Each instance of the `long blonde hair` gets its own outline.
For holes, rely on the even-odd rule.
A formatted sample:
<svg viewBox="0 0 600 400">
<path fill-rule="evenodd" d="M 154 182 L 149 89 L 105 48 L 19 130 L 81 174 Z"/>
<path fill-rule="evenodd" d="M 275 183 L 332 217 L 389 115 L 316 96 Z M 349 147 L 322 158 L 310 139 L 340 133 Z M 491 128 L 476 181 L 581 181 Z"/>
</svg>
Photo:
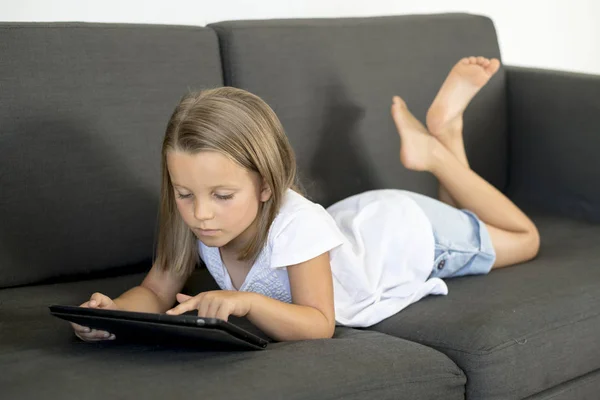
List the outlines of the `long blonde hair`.
<svg viewBox="0 0 600 400">
<path fill-rule="evenodd" d="M 302 193 L 297 180 L 295 155 L 282 126 L 274 111 L 259 97 L 242 89 L 230 87 L 221 87 L 187 94 L 179 102 L 168 123 L 162 147 L 162 179 L 156 261 L 160 269 L 173 271 L 180 275 L 189 275 L 200 260 L 197 245 L 197 238 L 183 220 L 176 207 L 175 196 L 167 166 L 166 157 L 169 151 L 185 152 L 192 155 L 204 150 L 219 152 L 249 171 L 257 172 L 273 192 L 268 202 L 260 202 L 257 218 L 257 233 L 238 254 L 238 259 L 254 261 L 264 246 L 267 239 L 269 229 L 281 206 L 285 192 L 289 188 Z"/>
</svg>

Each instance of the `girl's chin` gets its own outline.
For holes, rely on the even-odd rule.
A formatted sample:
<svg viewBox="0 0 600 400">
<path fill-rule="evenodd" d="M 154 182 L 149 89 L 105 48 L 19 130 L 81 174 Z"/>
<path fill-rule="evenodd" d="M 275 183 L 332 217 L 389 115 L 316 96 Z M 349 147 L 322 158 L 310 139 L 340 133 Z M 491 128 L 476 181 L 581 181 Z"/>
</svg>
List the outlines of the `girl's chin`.
<svg viewBox="0 0 600 400">
<path fill-rule="evenodd" d="M 215 236 L 205 236 L 196 234 L 197 239 L 203 243 L 205 245 L 209 247 L 222 247 L 229 243 L 229 240 L 221 235 Z"/>
</svg>

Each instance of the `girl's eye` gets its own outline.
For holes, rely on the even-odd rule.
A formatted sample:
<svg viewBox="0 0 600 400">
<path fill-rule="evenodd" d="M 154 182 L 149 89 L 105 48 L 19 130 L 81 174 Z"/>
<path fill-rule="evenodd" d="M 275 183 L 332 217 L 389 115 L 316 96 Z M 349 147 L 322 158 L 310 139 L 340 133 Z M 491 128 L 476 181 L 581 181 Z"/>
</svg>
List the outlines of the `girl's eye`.
<svg viewBox="0 0 600 400">
<path fill-rule="evenodd" d="M 215 197 L 220 200 L 229 200 L 233 198 L 233 194 L 225 195 L 221 195 L 215 194 Z"/>
<path fill-rule="evenodd" d="M 227 195 L 221 195 L 215 194 L 214 196 L 219 200 L 229 200 L 233 198 L 233 194 Z M 181 199 L 186 199 L 191 197 L 192 196 L 191 194 L 183 195 L 179 193 L 177 193 L 177 197 Z"/>
</svg>

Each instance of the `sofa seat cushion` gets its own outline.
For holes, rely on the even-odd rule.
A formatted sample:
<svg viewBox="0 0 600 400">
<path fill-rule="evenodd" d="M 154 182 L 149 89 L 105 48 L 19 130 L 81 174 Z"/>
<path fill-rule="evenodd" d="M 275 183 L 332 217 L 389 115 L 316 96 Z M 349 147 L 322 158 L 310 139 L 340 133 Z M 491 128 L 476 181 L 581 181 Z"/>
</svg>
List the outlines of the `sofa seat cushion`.
<svg viewBox="0 0 600 400">
<path fill-rule="evenodd" d="M 188 348 L 113 342 L 85 343 L 75 337 L 68 323 L 51 316 L 48 310 L 50 304 L 79 304 L 96 290 L 113 297 L 142 281 L 142 274 L 93 280 L 24 287 L 0 290 L 0 385 L 4 399 L 35 398 L 42 394 L 45 399 L 60 399 L 78 397 L 89 399 L 128 398 L 151 398 L 270 399 L 275 398 L 298 399 L 360 399 L 364 398 L 395 399 L 402 397 L 414 399 L 463 399 L 466 379 L 461 370 L 445 355 L 431 348 L 377 332 L 338 328 L 334 339 L 272 343 L 263 351 L 241 351 Z"/>
<path fill-rule="evenodd" d="M 448 355 L 467 373 L 467 399 L 490 399 L 523 398 L 600 369 L 600 250 L 599 244 L 600 226 L 559 217 L 533 216 L 541 235 L 541 248 L 538 257 L 531 262 L 492 271 L 488 276 L 473 276 L 448 280 L 449 296 L 428 297 L 390 318 L 369 328 L 433 347 Z"/>
</svg>

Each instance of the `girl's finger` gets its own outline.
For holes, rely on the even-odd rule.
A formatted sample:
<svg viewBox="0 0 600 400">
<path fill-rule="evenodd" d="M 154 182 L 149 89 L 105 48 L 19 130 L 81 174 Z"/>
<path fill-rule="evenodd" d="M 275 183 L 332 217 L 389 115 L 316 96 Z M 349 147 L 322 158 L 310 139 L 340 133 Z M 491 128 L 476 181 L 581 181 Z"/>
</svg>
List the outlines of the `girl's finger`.
<svg viewBox="0 0 600 400">
<path fill-rule="evenodd" d="M 88 304 L 92 307 L 100 307 L 107 306 L 106 296 L 98 292 L 97 292 L 92 295 Z"/>
<path fill-rule="evenodd" d="M 90 328 L 85 326 L 80 325 L 75 323 L 71 323 L 72 326 L 75 331 L 82 332 L 89 332 L 90 330 Z"/>
<path fill-rule="evenodd" d="M 215 318 L 221 319 L 225 321 L 227 321 L 229 316 L 231 312 L 229 308 L 230 307 L 224 306 L 226 305 L 221 305 L 218 310 L 215 316 Z"/>
<path fill-rule="evenodd" d="M 178 293 L 176 296 L 177 301 L 181 303 L 186 301 L 192 298 L 194 296 L 190 296 L 182 293 Z"/>
<path fill-rule="evenodd" d="M 208 317 L 209 307 L 211 306 L 211 302 L 214 302 L 214 300 L 207 299 L 206 297 L 203 297 L 197 306 L 198 312 L 198 316 L 203 317 Z"/>
<path fill-rule="evenodd" d="M 77 333 L 76 331 L 75 335 L 82 340 L 88 342 L 94 342 L 106 340 L 115 340 L 110 338 L 115 336 L 113 334 L 109 334 L 108 336 L 98 334 L 98 331 L 93 331 L 89 333 Z"/>
<path fill-rule="evenodd" d="M 79 328 L 74 330 L 79 333 L 87 334 L 92 332 L 92 329 L 88 327 L 82 326 Z"/>
<path fill-rule="evenodd" d="M 110 333 L 106 331 L 98 330 L 92 330 L 87 336 L 98 340 L 105 340 L 109 338 L 110 337 Z"/>
<path fill-rule="evenodd" d="M 191 299 L 178 305 L 170 310 L 169 310 L 165 313 L 173 315 L 178 315 L 196 308 L 194 299 Z"/>
<path fill-rule="evenodd" d="M 80 334 L 76 333 L 76 336 L 80 339 L 86 342 L 94 342 L 99 340 L 93 337 L 89 336 L 89 334 Z"/>
<path fill-rule="evenodd" d="M 204 317 L 211 318 L 216 318 L 220 308 L 222 308 L 223 304 L 224 303 L 214 300 L 209 304 L 208 305 Z"/>
</svg>

